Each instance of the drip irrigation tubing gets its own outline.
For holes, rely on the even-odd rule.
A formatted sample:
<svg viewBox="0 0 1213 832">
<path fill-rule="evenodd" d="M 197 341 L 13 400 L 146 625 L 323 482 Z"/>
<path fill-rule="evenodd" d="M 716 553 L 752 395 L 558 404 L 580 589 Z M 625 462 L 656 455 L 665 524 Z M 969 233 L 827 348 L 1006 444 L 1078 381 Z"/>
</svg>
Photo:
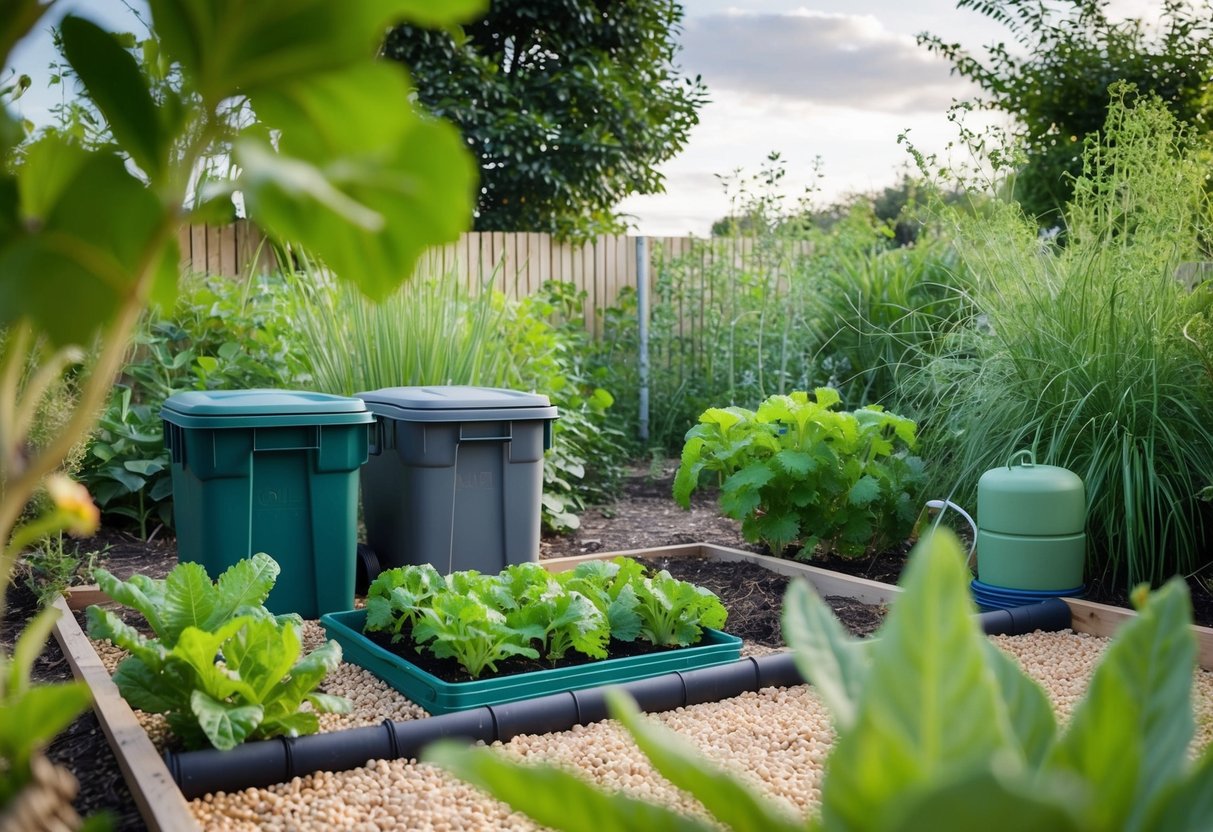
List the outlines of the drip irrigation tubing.
<svg viewBox="0 0 1213 832">
<path fill-rule="evenodd" d="M 414 720 L 398 721 L 386 720 L 378 725 L 292 738 L 284 737 L 247 743 L 231 750 L 165 751 L 164 760 L 186 799 L 194 799 L 208 793 L 266 787 L 317 771 L 346 771 L 376 759 L 416 758 L 424 746 L 440 738 L 457 738 L 472 742 L 504 742 L 518 735 L 557 732 L 607 719 L 605 691 L 615 687 L 627 692 L 644 712 L 658 712 L 720 700 L 772 686 L 786 687 L 805 683 L 792 653 L 780 653 L 687 671 L 677 671 L 619 685 L 594 687 Z M 1069 607 L 1061 600 L 1052 599 L 1028 606 L 979 614 L 978 619 L 985 633 L 1013 635 L 1041 630 L 1056 631 L 1071 626 Z"/>
</svg>

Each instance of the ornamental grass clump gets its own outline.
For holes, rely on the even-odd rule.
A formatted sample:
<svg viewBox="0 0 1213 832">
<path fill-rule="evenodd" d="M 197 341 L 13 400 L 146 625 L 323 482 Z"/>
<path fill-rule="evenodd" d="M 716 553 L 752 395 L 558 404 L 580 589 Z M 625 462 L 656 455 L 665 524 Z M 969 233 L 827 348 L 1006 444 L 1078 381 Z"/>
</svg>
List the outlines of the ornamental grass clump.
<svg viewBox="0 0 1213 832">
<path fill-rule="evenodd" d="M 720 483 L 719 505 L 724 514 L 742 522 L 742 534 L 751 542 L 763 542 L 778 556 L 794 541 L 801 541 L 800 557 L 807 560 L 820 551 L 853 556 L 881 549 L 906 538 L 918 509 L 914 496 L 922 477 L 922 462 L 911 454 L 916 442 L 916 425 L 874 404 L 851 412 L 836 410 L 841 398 L 833 388 L 818 388 L 811 396 L 804 392 L 769 397 L 753 412 L 740 407 L 710 408 L 687 434 L 674 484 L 674 499 L 685 508 L 704 474 L 715 473 Z"/>
<path fill-rule="evenodd" d="M 977 312 L 948 348 L 913 374 L 905 389 L 912 410 L 921 416 L 922 453 L 929 460 L 930 491 L 973 506 L 978 478 L 1018 449 L 1032 448 L 1040 461 L 1074 470 L 1084 481 L 1088 496 L 1089 575 L 1118 576 L 1125 586 L 1194 571 L 1209 560 L 1209 513 L 1198 497 L 1213 475 L 1213 384 L 1201 358 L 1209 355 L 1207 344 L 1185 338 L 1185 328 L 1198 300 L 1177 278 L 1178 266 L 1201 258 L 1200 240 L 1209 239 L 1209 203 L 1203 186 L 1206 170 L 1192 154 L 1181 151 L 1183 130 L 1159 101 L 1143 99 L 1131 103 L 1130 88 L 1115 87 L 1103 140 L 1087 142 L 1083 176 L 1075 184 L 1063 239 L 1039 237 L 1035 222 L 1010 203 L 991 203 L 979 218 L 958 211 L 944 212 L 972 278 L 971 301 Z M 1186 327 L 1190 338 L 1206 332 L 1194 324 Z"/>
</svg>

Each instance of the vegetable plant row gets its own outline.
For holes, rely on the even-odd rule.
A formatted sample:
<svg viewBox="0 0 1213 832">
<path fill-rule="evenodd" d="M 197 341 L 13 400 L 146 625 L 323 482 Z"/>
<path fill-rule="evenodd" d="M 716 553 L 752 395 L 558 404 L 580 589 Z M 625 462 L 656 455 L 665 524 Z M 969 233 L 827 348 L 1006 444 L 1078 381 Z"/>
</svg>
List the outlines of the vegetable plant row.
<svg viewBox="0 0 1213 832">
<path fill-rule="evenodd" d="M 728 614 L 718 598 L 707 589 L 673 578 L 664 570 L 651 577 L 638 561 L 621 557 L 609 562 L 591 560 L 563 573 L 552 574 L 537 563 L 515 564 L 494 576 L 471 571 L 455 572 L 445 578 L 429 565 L 406 566 L 382 572 L 368 590 L 365 632 L 389 632 L 394 643 L 410 637 L 416 651 L 456 660 L 472 678 L 478 678 L 486 668 L 496 673 L 498 661 L 515 656 L 556 662 L 572 650 L 593 659 L 606 659 L 609 641 L 646 641 L 658 647 L 685 647 L 699 642 L 705 628 L 720 629 Z"/>
</svg>

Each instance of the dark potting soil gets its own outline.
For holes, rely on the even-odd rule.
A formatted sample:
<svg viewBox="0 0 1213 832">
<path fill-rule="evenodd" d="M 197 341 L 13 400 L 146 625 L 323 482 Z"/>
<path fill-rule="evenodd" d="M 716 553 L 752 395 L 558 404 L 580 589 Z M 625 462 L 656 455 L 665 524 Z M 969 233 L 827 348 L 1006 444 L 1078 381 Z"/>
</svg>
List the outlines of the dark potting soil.
<svg viewBox="0 0 1213 832">
<path fill-rule="evenodd" d="M 399 641 L 393 642 L 389 633 L 379 632 L 364 633 L 369 640 L 422 670 L 446 682 L 458 683 L 499 678 L 536 671 L 576 667 L 599 661 L 571 649 L 563 658 L 553 661 L 514 656 L 495 662 L 496 670 L 487 667 L 475 680 L 454 658 L 437 658 L 427 650 L 417 651 L 413 644 L 410 629 L 406 625 Z M 675 646 L 666 647 L 639 640 L 628 642 L 610 638 L 607 648 L 607 659 L 625 658 L 665 653 L 683 648 Z"/>
</svg>

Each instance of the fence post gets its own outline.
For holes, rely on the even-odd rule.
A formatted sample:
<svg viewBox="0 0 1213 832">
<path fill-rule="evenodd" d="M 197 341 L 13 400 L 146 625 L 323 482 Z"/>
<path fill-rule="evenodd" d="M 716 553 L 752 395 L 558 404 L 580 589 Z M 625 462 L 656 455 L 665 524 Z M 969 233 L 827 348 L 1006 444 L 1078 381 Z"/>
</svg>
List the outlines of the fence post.
<svg viewBox="0 0 1213 832">
<path fill-rule="evenodd" d="M 638 315 L 639 423 L 638 428 L 639 437 L 643 442 L 649 439 L 649 361 L 648 348 L 649 260 L 647 250 L 647 237 L 638 236 L 636 242 L 637 305 Z"/>
</svg>

